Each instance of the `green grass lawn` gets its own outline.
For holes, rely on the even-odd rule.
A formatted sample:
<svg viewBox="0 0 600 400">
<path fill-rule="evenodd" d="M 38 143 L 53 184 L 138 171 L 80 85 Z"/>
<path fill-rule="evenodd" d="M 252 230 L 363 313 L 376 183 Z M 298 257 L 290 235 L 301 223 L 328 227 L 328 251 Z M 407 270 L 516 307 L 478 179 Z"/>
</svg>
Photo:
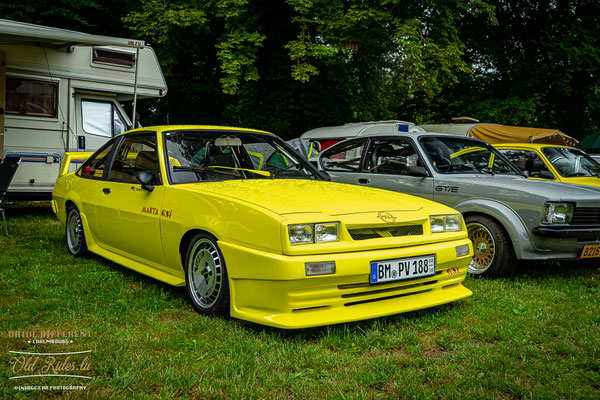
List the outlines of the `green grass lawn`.
<svg viewBox="0 0 600 400">
<path fill-rule="evenodd" d="M 475 295 L 450 305 L 368 321 L 294 331 L 282 331 L 237 320 L 205 317 L 195 314 L 182 289 L 170 287 L 95 256 L 82 259 L 72 258 L 65 249 L 63 229 L 52 213 L 45 209 L 27 211 L 9 210 L 9 237 L 0 236 L 1 342 L 4 357 L 1 372 L 4 398 L 77 397 L 100 398 L 246 398 L 349 399 L 406 398 L 473 399 L 553 398 L 600 399 L 600 269 L 596 266 L 543 264 L 526 266 L 512 279 L 486 280 L 467 278 L 465 284 Z M 11 351 L 46 352 L 69 352 L 91 350 L 89 379 L 56 377 L 8 379 L 14 376 Z M 85 333 L 68 344 L 29 344 L 26 339 L 10 337 L 10 331 L 72 331 Z M 15 391 L 15 385 L 63 385 L 67 384 L 87 385 L 85 390 Z M 78 364 L 83 356 L 73 357 Z"/>
</svg>

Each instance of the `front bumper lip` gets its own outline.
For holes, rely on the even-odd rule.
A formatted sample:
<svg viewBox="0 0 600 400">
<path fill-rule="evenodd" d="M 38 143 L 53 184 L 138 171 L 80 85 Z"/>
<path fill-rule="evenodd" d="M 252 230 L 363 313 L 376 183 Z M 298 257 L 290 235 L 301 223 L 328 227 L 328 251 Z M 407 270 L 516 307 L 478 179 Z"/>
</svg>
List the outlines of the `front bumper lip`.
<svg viewBox="0 0 600 400">
<path fill-rule="evenodd" d="M 568 238 L 589 239 L 600 238 L 600 225 L 580 226 L 581 227 L 570 225 L 562 225 L 560 226 L 540 226 L 533 228 L 532 232 L 536 235 L 548 238 Z"/>
</svg>

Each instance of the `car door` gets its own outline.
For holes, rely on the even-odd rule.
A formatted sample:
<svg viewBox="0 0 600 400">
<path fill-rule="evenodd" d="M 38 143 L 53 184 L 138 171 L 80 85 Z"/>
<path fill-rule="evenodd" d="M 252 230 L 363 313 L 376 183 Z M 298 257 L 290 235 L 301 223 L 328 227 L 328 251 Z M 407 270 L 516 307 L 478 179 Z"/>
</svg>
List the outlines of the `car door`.
<svg viewBox="0 0 600 400">
<path fill-rule="evenodd" d="M 160 218 L 164 189 L 159 164 L 156 133 L 152 132 L 130 134 L 124 137 L 116 152 L 106 181 L 103 182 L 97 203 L 96 212 L 98 224 L 99 238 L 101 246 L 120 254 L 161 269 L 166 269 L 160 234 Z M 156 177 L 153 190 L 149 191 L 141 188 L 141 184 L 136 180 L 136 174 L 141 171 L 151 171 Z"/>
<path fill-rule="evenodd" d="M 364 155 L 363 174 L 359 184 L 405 193 L 428 199 L 433 199 L 433 177 L 415 176 L 409 167 L 420 167 L 426 170 L 426 166 L 411 140 L 407 138 L 382 138 L 371 140 L 368 150 Z"/>
</svg>

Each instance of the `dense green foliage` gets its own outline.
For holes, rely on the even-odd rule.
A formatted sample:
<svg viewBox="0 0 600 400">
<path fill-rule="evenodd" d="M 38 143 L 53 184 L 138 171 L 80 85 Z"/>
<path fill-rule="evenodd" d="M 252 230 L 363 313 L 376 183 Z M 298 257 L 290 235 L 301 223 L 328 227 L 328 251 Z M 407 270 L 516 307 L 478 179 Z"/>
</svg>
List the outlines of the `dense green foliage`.
<svg viewBox="0 0 600 400">
<path fill-rule="evenodd" d="M 154 47 L 162 63 L 169 87 L 169 96 L 141 107 L 143 123 L 205 123 L 239 125 L 270 130 L 290 138 L 317 126 L 378 119 L 403 119 L 418 122 L 449 122 L 451 117 L 466 115 L 488 122 L 555 128 L 579 138 L 600 128 L 600 3 L 596 0 L 565 1 L 535 0 L 426 0 L 418 2 L 394 0 L 288 0 L 275 2 L 263 0 L 130 0 L 120 1 L 78 0 L 72 1 L 25 0 L 0 3 L 0 11 L 5 18 L 109 35 L 142 38 Z"/>
</svg>

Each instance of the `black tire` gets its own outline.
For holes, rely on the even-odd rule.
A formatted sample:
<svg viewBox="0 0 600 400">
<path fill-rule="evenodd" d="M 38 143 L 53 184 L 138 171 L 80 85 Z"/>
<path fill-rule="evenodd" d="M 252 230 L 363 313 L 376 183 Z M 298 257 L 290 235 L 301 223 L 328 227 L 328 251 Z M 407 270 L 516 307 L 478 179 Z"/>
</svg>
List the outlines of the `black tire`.
<svg viewBox="0 0 600 400">
<path fill-rule="evenodd" d="M 510 238 L 502 226 L 497 222 L 488 217 L 481 215 L 472 215 L 465 218 L 469 239 L 473 241 L 474 256 L 469 267 L 469 273 L 474 276 L 494 278 L 508 276 L 514 273 L 518 264 Z"/>
<path fill-rule="evenodd" d="M 83 227 L 80 213 L 78 209 L 75 205 L 72 204 L 67 207 L 67 215 L 65 228 L 67 248 L 70 254 L 76 257 L 82 257 L 87 255 L 88 251 Z"/>
<path fill-rule="evenodd" d="M 230 300 L 228 276 L 225 261 L 214 236 L 206 234 L 196 234 L 189 243 L 185 259 L 186 291 L 194 308 L 198 313 L 206 315 L 214 315 L 229 316 L 229 306 Z"/>
</svg>

